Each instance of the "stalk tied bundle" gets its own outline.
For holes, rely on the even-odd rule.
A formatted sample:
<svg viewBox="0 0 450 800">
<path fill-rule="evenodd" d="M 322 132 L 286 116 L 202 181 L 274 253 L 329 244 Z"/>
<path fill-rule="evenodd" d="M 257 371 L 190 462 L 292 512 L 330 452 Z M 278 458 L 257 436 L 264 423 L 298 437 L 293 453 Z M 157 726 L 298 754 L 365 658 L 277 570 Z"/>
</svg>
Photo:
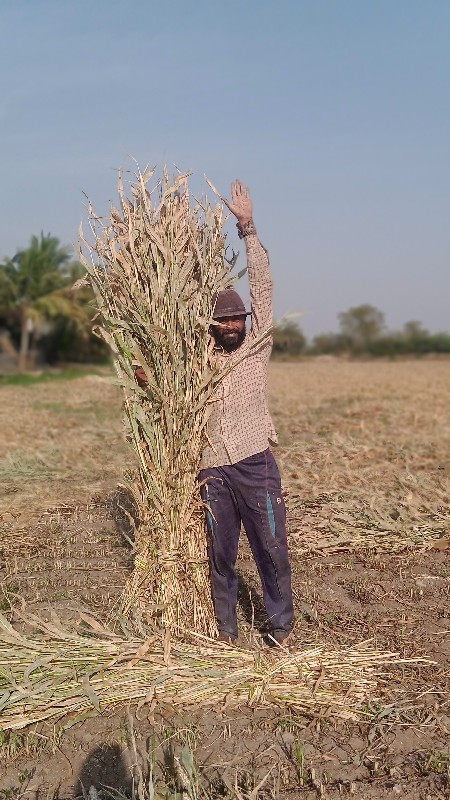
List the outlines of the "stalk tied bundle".
<svg viewBox="0 0 450 800">
<path fill-rule="evenodd" d="M 126 433 L 138 457 L 138 471 L 129 486 L 139 510 L 141 523 L 136 533 L 134 570 L 122 597 L 125 614 L 137 605 L 161 624 L 177 633 L 190 628 L 212 636 L 215 626 L 208 575 L 203 510 L 196 482 L 212 397 L 222 375 L 214 364 L 210 329 L 215 293 L 233 283 L 225 257 L 224 217 L 222 207 L 198 203 L 191 208 L 187 174 L 170 179 L 166 171 L 152 191 L 148 188 L 155 170 L 139 172 L 130 184 L 131 201 L 126 195 L 121 175 L 119 181 L 120 210 L 112 208 L 109 220 L 100 219 L 89 205 L 89 221 L 94 240 L 90 245 L 81 237 L 80 254 L 95 294 L 99 318 L 98 332 L 112 350 L 119 383 L 123 389 Z M 147 390 L 139 388 L 134 377 L 135 364 L 144 368 L 148 382 Z"/>
</svg>

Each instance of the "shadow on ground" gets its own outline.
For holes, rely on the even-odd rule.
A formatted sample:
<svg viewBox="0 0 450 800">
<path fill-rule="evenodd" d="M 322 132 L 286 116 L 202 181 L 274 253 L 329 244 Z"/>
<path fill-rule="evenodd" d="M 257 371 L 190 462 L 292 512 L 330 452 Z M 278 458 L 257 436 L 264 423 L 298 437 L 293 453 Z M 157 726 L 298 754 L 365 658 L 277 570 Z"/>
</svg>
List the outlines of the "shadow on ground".
<svg viewBox="0 0 450 800">
<path fill-rule="evenodd" d="M 90 787 L 94 787 L 96 793 L 104 794 L 105 790 L 112 789 L 121 793 L 127 797 L 131 797 L 132 789 L 132 784 L 130 768 L 125 755 L 119 744 L 102 744 L 91 751 L 82 766 L 76 781 L 74 797 L 77 800 L 86 797 L 90 797 L 95 800 L 95 796 Z"/>
</svg>

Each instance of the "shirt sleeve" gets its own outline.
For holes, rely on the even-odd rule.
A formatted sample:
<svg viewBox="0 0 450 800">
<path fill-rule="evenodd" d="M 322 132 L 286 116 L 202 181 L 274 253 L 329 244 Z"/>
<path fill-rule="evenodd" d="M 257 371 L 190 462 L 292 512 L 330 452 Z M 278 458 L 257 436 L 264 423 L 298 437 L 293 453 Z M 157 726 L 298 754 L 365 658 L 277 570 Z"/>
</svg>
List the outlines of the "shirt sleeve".
<svg viewBox="0 0 450 800">
<path fill-rule="evenodd" d="M 272 303 L 273 289 L 273 284 L 270 271 L 270 264 L 268 254 L 255 233 L 245 237 L 247 253 L 247 264 L 252 315 L 252 321 L 250 335 L 255 338 L 273 325 L 273 307 Z"/>
</svg>

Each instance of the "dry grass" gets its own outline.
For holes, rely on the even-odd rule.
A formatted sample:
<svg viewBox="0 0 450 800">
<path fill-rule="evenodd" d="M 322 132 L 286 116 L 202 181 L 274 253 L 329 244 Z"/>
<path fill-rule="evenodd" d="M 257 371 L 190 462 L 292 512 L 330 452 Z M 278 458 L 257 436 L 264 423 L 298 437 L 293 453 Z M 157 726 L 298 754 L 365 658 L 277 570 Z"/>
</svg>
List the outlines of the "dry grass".
<svg viewBox="0 0 450 800">
<path fill-rule="evenodd" d="M 271 364 L 272 391 L 271 400 L 282 445 L 280 460 L 288 496 L 291 545 L 299 555 L 308 552 L 335 552 L 361 549 L 391 552 L 436 546 L 444 549 L 450 529 L 450 436 L 449 417 L 450 375 L 447 361 L 375 362 L 362 363 L 307 361 L 300 364 Z"/>
<path fill-rule="evenodd" d="M 447 362 L 429 361 L 356 363 L 308 361 L 302 363 L 270 364 L 270 404 L 281 442 L 276 455 L 281 468 L 290 511 L 291 546 L 299 553 L 334 549 L 426 547 L 450 532 L 450 430 L 449 417 L 450 375 Z M 45 522 L 48 507 L 85 505 L 94 495 L 110 493 L 123 478 L 123 472 L 133 465 L 120 425 L 120 391 L 105 378 L 93 376 L 72 381 L 41 384 L 32 388 L 3 387 L 0 409 L 0 506 L 2 537 L 9 531 L 16 541 L 34 531 L 39 520 Z"/>
<path fill-rule="evenodd" d="M 20 547 L 20 537 L 34 530 L 41 518 L 45 524 L 45 511 L 54 506 L 86 505 L 98 493 L 113 490 L 129 462 L 129 458 L 120 425 L 120 390 L 111 384 L 111 372 L 105 369 L 105 376 L 90 376 L 66 382 L 60 381 L 39 384 L 33 387 L 3 386 L 0 408 L 0 507 L 2 535 L 10 529 Z"/>
</svg>

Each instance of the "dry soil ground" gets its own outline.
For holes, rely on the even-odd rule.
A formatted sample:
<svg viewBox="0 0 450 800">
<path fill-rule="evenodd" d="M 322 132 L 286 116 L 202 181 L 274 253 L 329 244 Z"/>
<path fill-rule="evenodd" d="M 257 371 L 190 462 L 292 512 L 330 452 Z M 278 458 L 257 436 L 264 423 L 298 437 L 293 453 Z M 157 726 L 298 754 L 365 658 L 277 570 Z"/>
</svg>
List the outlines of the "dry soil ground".
<svg viewBox="0 0 450 800">
<path fill-rule="evenodd" d="M 162 772 L 165 759 L 188 743 L 210 797 L 245 797 L 271 769 L 264 786 L 252 797 L 450 798 L 449 613 L 450 565 L 445 538 L 450 532 L 450 362 L 354 363 L 310 360 L 302 363 L 270 364 L 270 403 L 280 438 L 278 456 L 288 501 L 290 538 L 297 615 L 295 635 L 299 644 L 322 642 L 338 646 L 370 640 L 378 647 L 406 656 L 428 655 L 437 666 L 392 669 L 382 689 L 383 702 L 366 709 L 373 717 L 359 723 L 293 716 L 287 709 L 258 709 L 176 714 L 162 707 L 153 719 L 133 719 L 138 751 L 154 751 L 157 771 Z M 113 609 L 131 565 L 131 555 L 122 535 L 127 523 L 117 506 L 117 484 L 132 459 L 121 433 L 119 392 L 101 375 L 69 381 L 56 381 L 28 387 L 0 387 L 0 601 L 5 615 L 24 599 L 29 609 L 70 618 L 82 604 L 105 616 Z M 20 733 L 0 734 L 0 798 L 76 797 L 84 787 L 107 785 L 129 793 L 130 733 L 126 709 L 121 708 L 67 728 L 65 719 Z M 264 623 L 258 581 L 245 542 L 238 561 L 242 580 L 240 616 L 244 635 L 254 614 L 254 624 Z"/>
</svg>

